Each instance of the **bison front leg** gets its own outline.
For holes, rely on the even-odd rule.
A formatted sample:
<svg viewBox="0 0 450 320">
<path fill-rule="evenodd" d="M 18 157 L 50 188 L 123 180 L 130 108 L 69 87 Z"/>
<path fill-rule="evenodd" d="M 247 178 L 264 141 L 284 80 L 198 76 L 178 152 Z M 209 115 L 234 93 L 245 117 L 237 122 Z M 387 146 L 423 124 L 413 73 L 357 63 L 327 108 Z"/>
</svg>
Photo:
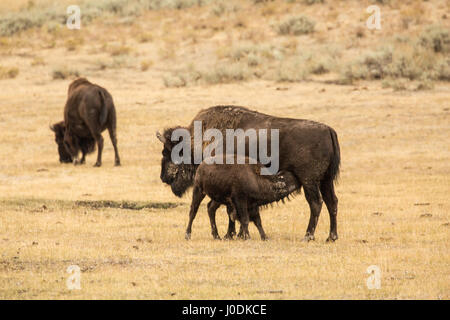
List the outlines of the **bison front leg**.
<svg viewBox="0 0 450 320">
<path fill-rule="evenodd" d="M 255 207 L 250 210 L 250 220 L 254 223 L 258 230 L 261 238 L 263 241 L 267 240 L 267 236 L 263 228 L 261 219 L 258 207 Z"/>
<path fill-rule="evenodd" d="M 241 225 L 241 229 L 238 235 L 238 237 L 244 240 L 250 239 L 250 237 L 248 229 L 249 219 L 249 215 L 247 207 L 247 201 L 242 199 L 240 199 L 235 201 L 236 208 L 237 212 L 238 217 L 239 215 Z"/>
<path fill-rule="evenodd" d="M 103 144 L 104 140 L 101 134 L 99 134 L 95 136 L 95 139 L 98 147 L 98 151 L 97 160 L 94 166 L 95 167 L 100 167 L 102 163 L 102 158 Z"/>
<path fill-rule="evenodd" d="M 186 241 L 191 239 L 192 225 L 198 210 L 199 206 L 206 195 L 201 191 L 199 187 L 195 186 L 193 192 L 193 196 L 190 209 L 188 226 L 187 227 L 185 237 Z"/>
<path fill-rule="evenodd" d="M 208 215 L 210 220 L 211 228 L 211 233 L 214 239 L 220 240 L 220 236 L 219 236 L 216 224 L 216 222 L 215 218 L 217 209 L 220 207 L 220 203 L 216 202 L 213 200 L 211 200 L 208 204 L 207 206 L 208 210 Z"/>
</svg>

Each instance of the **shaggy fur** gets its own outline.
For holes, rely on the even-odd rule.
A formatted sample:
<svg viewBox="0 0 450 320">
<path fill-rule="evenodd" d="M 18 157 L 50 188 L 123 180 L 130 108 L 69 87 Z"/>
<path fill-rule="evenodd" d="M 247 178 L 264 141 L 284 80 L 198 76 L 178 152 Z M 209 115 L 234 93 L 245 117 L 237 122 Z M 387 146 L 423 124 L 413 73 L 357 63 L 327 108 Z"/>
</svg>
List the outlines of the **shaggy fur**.
<svg viewBox="0 0 450 320">
<path fill-rule="evenodd" d="M 103 146 L 103 138 L 101 134 L 107 128 L 115 151 L 115 165 L 120 165 L 120 159 L 117 146 L 116 123 L 116 116 L 115 107 L 111 96 L 106 89 L 91 83 L 86 79 L 80 78 L 70 83 L 68 91 L 68 96 L 64 111 L 64 121 L 56 123 L 50 128 L 55 132 L 55 139 L 58 146 L 58 150 L 60 157 L 60 162 L 67 162 L 71 161 L 76 164 L 85 162 L 85 156 L 95 150 L 95 143 L 98 147 L 97 161 L 94 166 L 101 166 L 101 162 Z M 78 154 L 80 150 L 82 153 L 82 159 L 78 162 Z"/>
<path fill-rule="evenodd" d="M 60 158 L 60 163 L 71 163 L 73 160 L 71 154 L 67 150 L 64 144 L 65 126 L 64 121 L 56 123 L 51 126 L 51 130 L 55 132 L 55 141 L 58 146 L 58 151 Z M 91 137 L 84 137 L 78 139 L 79 146 L 82 153 L 82 158 L 80 162 L 83 163 L 85 162 L 85 156 L 95 151 L 95 140 Z"/>
<path fill-rule="evenodd" d="M 231 220 L 234 221 L 237 217 L 241 224 L 241 230 L 239 236 L 246 240 L 249 237 L 248 226 L 249 221 L 253 221 L 258 229 L 262 240 L 266 240 L 266 235 L 263 229 L 259 212 L 259 207 L 283 199 L 293 192 L 302 188 L 294 175 L 287 171 L 270 176 L 266 176 L 260 175 L 262 164 L 249 164 L 248 157 L 245 164 L 209 164 L 202 162 L 197 169 L 194 180 L 193 196 L 192 200 L 188 226 L 186 232 L 186 239 L 190 239 L 191 235 L 191 228 L 199 206 L 204 197 L 207 195 L 216 203 L 226 205 Z M 213 237 L 218 238 L 217 230 L 214 218 L 210 215 Z"/>
<path fill-rule="evenodd" d="M 337 209 L 338 201 L 334 189 L 334 183 L 338 178 L 340 163 L 340 149 L 336 132 L 330 127 L 324 124 L 308 120 L 276 117 L 250 110 L 246 108 L 237 106 L 216 106 L 200 111 L 187 128 L 193 137 L 194 121 L 202 121 L 203 130 L 211 128 L 217 129 L 224 133 L 226 128 L 237 129 L 279 129 L 279 171 L 290 171 L 303 187 L 310 209 L 310 217 L 305 236 L 306 241 L 313 240 L 315 231 L 322 206 L 322 198 L 327 207 L 330 219 L 330 233 L 327 241 L 333 241 L 338 238 L 337 229 Z M 171 184 L 176 180 L 174 176 L 168 177 L 167 165 L 161 168 L 161 180 L 166 183 Z M 165 139 L 160 135 L 161 140 L 164 144 L 164 150 L 170 150 L 176 142 L 170 142 L 170 135 Z M 170 153 L 163 152 L 163 162 L 170 162 Z M 184 181 L 183 186 L 187 188 L 193 184 L 193 175 L 191 181 Z M 171 129 L 168 129 L 164 135 L 169 134 Z"/>
</svg>

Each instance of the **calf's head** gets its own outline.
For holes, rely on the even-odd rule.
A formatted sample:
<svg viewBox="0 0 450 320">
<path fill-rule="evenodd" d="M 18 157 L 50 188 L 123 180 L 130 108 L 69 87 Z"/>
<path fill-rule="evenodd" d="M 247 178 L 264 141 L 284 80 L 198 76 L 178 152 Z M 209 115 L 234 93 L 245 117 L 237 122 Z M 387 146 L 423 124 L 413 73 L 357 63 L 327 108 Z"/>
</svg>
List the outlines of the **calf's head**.
<svg viewBox="0 0 450 320">
<path fill-rule="evenodd" d="M 68 163 L 72 162 L 72 157 L 68 150 L 67 149 L 64 140 L 65 133 L 66 129 L 65 126 L 64 121 L 62 121 L 54 124 L 50 126 L 50 128 L 55 134 L 55 141 L 58 147 L 59 159 L 61 163 Z"/>
<path fill-rule="evenodd" d="M 195 174 L 195 165 L 183 163 L 174 163 L 172 159 L 172 150 L 175 145 L 181 141 L 171 141 L 172 132 L 177 128 L 166 129 L 162 135 L 158 131 L 156 134 L 157 138 L 163 143 L 161 166 L 161 172 L 160 177 L 163 182 L 171 186 L 171 190 L 176 196 L 181 197 L 192 184 Z"/>
</svg>

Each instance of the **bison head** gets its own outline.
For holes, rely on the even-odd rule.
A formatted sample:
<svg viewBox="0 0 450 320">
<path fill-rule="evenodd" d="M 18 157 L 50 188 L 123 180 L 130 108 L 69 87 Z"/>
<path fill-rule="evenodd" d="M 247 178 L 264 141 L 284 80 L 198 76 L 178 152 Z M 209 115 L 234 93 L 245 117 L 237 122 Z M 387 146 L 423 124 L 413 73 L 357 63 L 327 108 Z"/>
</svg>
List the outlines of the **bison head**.
<svg viewBox="0 0 450 320">
<path fill-rule="evenodd" d="M 64 145 L 71 156 L 75 165 L 76 164 L 78 163 L 78 156 L 80 148 L 79 145 L 79 141 L 78 137 L 70 133 L 70 131 L 66 129 L 64 137 Z"/>
<path fill-rule="evenodd" d="M 194 164 L 177 164 L 172 161 L 171 155 L 172 149 L 179 141 L 171 141 L 172 132 L 177 128 L 166 129 L 162 135 L 158 131 L 156 134 L 157 137 L 163 144 L 161 167 L 161 172 L 160 177 L 163 182 L 171 186 L 172 191 L 176 196 L 181 197 L 191 185 L 192 186 L 196 168 Z"/>
<path fill-rule="evenodd" d="M 65 132 L 66 130 L 64 121 L 60 121 L 60 122 L 54 124 L 50 126 L 50 128 L 55 134 L 55 141 L 58 147 L 59 159 L 61 163 L 68 163 L 72 162 L 72 157 L 68 151 L 65 145 L 64 140 Z"/>
</svg>

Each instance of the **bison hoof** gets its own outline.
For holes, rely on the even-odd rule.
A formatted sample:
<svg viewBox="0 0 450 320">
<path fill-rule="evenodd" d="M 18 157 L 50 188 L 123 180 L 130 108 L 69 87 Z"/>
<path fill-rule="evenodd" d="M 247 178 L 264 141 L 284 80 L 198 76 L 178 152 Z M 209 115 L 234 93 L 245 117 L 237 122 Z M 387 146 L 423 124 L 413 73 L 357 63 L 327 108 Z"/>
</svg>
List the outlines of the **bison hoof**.
<svg viewBox="0 0 450 320">
<path fill-rule="evenodd" d="M 220 236 L 217 234 L 213 234 L 214 241 L 215 240 L 221 240 Z"/>
<path fill-rule="evenodd" d="M 185 240 L 190 240 L 191 238 L 191 233 L 186 233 L 185 236 Z"/>
<path fill-rule="evenodd" d="M 101 163 L 100 162 L 96 162 L 94 165 L 94 167 L 100 167 L 101 165 Z"/>
<path fill-rule="evenodd" d="M 73 159 L 73 163 L 75 166 L 80 164 L 80 162 L 79 161 L 75 159 L 74 161 Z"/>
<path fill-rule="evenodd" d="M 326 242 L 333 242 L 337 240 L 338 238 L 339 237 L 335 234 L 329 234 L 331 235 L 327 238 Z"/>
<path fill-rule="evenodd" d="M 224 236 L 224 240 L 232 240 L 233 239 L 233 235 L 232 234 L 228 234 L 228 233 Z"/>
<path fill-rule="evenodd" d="M 304 242 L 314 241 L 315 239 L 314 235 L 307 234 L 303 239 L 303 243 Z"/>
<path fill-rule="evenodd" d="M 239 233 L 238 238 L 242 240 L 246 240 L 250 239 L 250 235 L 247 233 L 242 233 L 244 234 L 240 234 Z"/>
<path fill-rule="evenodd" d="M 116 161 L 115 164 L 115 166 L 121 166 L 121 165 L 120 161 Z"/>
</svg>

